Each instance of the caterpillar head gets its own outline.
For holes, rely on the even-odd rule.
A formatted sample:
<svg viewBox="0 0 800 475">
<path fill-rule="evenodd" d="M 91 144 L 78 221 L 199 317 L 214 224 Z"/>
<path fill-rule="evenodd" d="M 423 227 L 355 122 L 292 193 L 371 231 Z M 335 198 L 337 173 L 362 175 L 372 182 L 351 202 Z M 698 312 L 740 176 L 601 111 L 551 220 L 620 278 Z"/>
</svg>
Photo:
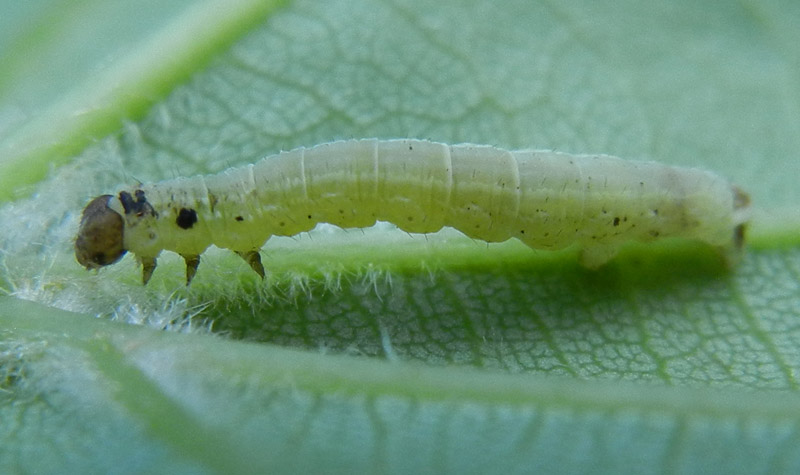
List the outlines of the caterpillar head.
<svg viewBox="0 0 800 475">
<path fill-rule="evenodd" d="M 87 269 L 94 269 L 115 263 L 120 260 L 126 252 L 123 243 L 124 222 L 122 215 L 107 206 L 112 195 L 102 195 L 93 199 L 86 207 L 83 212 L 78 234 L 75 243 L 76 260 Z"/>
</svg>

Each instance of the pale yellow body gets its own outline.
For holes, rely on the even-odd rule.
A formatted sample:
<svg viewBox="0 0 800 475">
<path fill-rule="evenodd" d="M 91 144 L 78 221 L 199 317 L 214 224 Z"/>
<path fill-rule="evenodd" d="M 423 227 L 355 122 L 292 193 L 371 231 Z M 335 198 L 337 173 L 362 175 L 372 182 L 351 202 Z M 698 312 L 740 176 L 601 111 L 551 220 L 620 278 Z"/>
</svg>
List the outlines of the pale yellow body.
<svg viewBox="0 0 800 475">
<path fill-rule="evenodd" d="M 497 243 L 515 237 L 534 248 L 558 249 L 578 242 L 583 248 L 582 262 L 593 268 L 610 259 L 625 241 L 650 241 L 664 237 L 681 237 L 702 240 L 716 246 L 732 246 L 735 227 L 746 221 L 745 208 L 737 204 L 737 192 L 726 179 L 702 170 L 673 167 L 651 162 L 634 162 L 603 155 L 573 155 L 547 151 L 510 151 L 479 145 L 449 145 L 421 140 L 383 140 L 369 139 L 336 142 L 280 153 L 250 165 L 230 169 L 216 175 L 173 180 L 127 189 L 130 194 L 141 190 L 155 214 L 140 216 L 126 214 L 118 194 L 110 199 L 108 206 L 125 217 L 124 247 L 141 258 L 154 258 L 164 249 L 186 256 L 199 256 L 210 244 L 240 252 L 257 251 L 271 235 L 295 235 L 323 222 L 345 227 L 371 227 L 377 220 L 388 221 L 409 232 L 430 233 L 449 225 L 476 239 Z M 187 228 L 178 225 L 180 213 L 196 212 L 196 221 Z"/>
</svg>

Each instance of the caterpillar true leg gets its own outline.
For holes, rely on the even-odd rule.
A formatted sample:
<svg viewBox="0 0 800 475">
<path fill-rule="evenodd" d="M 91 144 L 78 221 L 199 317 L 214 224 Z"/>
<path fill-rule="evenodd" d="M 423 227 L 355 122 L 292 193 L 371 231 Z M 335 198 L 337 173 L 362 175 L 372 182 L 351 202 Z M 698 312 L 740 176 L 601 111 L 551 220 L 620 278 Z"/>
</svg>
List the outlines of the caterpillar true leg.
<svg viewBox="0 0 800 475">
<path fill-rule="evenodd" d="M 238 255 L 243 258 L 258 275 L 263 279 L 265 278 L 265 272 L 264 268 L 262 264 L 261 258 L 258 250 L 245 251 L 247 252 L 233 251 Z"/>
<path fill-rule="evenodd" d="M 157 265 L 157 260 L 153 257 L 149 257 L 139 256 L 138 259 L 142 265 L 142 283 L 146 285 L 149 281 Z"/>
<path fill-rule="evenodd" d="M 198 267 L 200 262 L 200 255 L 182 255 L 185 261 L 186 265 L 186 285 L 188 286 L 191 282 L 196 273 Z"/>
</svg>

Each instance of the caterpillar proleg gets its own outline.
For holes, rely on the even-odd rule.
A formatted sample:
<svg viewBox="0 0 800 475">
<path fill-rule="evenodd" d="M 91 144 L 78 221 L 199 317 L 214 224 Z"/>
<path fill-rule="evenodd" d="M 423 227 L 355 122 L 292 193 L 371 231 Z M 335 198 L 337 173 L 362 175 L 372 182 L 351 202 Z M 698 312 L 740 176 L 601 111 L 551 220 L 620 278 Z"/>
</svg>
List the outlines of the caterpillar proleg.
<svg viewBox="0 0 800 475">
<path fill-rule="evenodd" d="M 156 258 L 165 249 L 185 257 L 187 285 L 193 278 L 204 250 L 212 244 L 235 251 L 261 276 L 265 273 L 258 250 L 273 235 L 291 236 L 309 230 L 322 221 L 343 227 L 369 227 L 378 220 L 388 221 L 409 232 L 430 234 L 448 225 L 473 238 L 495 243 L 515 237 L 532 248 L 557 250 L 577 242 L 582 247 L 580 263 L 592 269 L 610 260 L 627 240 L 647 242 L 667 237 L 697 239 L 727 250 L 740 250 L 749 213 L 749 197 L 722 177 L 706 171 L 647 162 L 629 161 L 607 155 L 579 155 L 537 150 L 509 151 L 489 146 L 465 144 L 453 145 L 413 139 L 384 140 L 366 139 L 333 142 L 280 153 L 242 167 L 232 168 L 215 175 L 173 179 L 150 185 L 135 186 L 95 198 L 85 207 L 75 245 L 77 261 L 88 269 L 114 264 L 128 251 L 134 253 L 143 266 L 143 282 L 147 284 L 156 266 Z"/>
</svg>

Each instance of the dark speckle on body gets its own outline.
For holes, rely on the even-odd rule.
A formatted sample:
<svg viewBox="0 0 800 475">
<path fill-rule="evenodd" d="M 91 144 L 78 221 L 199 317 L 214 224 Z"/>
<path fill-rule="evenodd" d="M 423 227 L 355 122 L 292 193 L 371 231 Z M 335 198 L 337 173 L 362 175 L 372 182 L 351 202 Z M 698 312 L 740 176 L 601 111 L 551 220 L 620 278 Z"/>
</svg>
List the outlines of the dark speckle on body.
<svg viewBox="0 0 800 475">
<path fill-rule="evenodd" d="M 134 214 L 135 215 L 141 217 L 148 214 L 157 217 L 157 214 L 147 200 L 143 190 L 134 190 L 134 196 L 125 191 L 120 192 L 118 196 L 126 215 Z"/>
<path fill-rule="evenodd" d="M 176 219 L 176 223 L 180 228 L 185 229 L 190 229 L 198 220 L 196 211 L 194 209 L 186 208 L 181 208 Z"/>
</svg>

